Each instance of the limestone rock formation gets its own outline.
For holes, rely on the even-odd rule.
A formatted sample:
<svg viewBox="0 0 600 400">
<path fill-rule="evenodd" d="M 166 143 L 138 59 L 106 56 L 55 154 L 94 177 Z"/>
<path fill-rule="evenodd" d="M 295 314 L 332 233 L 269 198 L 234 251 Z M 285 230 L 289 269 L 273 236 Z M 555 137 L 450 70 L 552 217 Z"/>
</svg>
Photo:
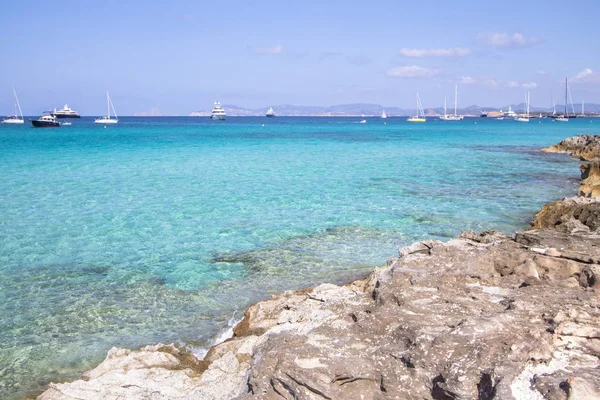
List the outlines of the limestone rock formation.
<svg viewBox="0 0 600 400">
<path fill-rule="evenodd" d="M 233 338 L 212 348 L 202 363 L 183 361 L 177 351 L 146 348 L 138 352 L 112 349 L 104 363 L 74 383 L 51 386 L 41 399 L 151 399 L 192 398 L 205 399 L 247 398 L 258 399 L 581 399 L 600 398 L 600 234 L 587 230 L 576 234 L 545 229 L 521 232 L 511 239 L 489 231 L 481 235 L 467 234 L 446 243 L 435 241 L 423 242 L 401 250 L 390 266 L 376 271 L 366 279 L 344 286 L 325 284 L 312 289 L 285 293 L 255 304 L 248 309 Z"/>
<path fill-rule="evenodd" d="M 595 161 L 587 164 L 583 164 L 580 169 L 581 169 L 581 183 L 579 189 L 578 195 L 586 197 L 596 197 L 600 196 L 600 162 Z"/>
<path fill-rule="evenodd" d="M 581 135 L 566 139 L 557 144 L 541 150 L 547 152 L 564 152 L 578 157 L 582 160 L 592 162 L 581 165 L 581 181 L 578 193 L 579 196 L 588 197 L 595 197 L 600 196 L 600 135 Z"/>
<path fill-rule="evenodd" d="M 600 157 L 600 135 L 581 135 L 569 138 L 568 138 L 555 145 L 542 149 L 543 152 L 549 152 L 554 153 L 561 152 L 565 152 L 578 157 L 583 160 L 590 161 Z"/>
</svg>

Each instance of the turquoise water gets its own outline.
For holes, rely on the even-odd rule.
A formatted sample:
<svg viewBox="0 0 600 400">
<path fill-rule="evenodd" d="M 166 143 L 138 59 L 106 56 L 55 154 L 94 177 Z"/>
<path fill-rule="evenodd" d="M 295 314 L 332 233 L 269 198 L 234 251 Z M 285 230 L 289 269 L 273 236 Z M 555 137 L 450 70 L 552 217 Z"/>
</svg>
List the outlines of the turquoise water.
<svg viewBox="0 0 600 400">
<path fill-rule="evenodd" d="M 37 393 L 50 381 L 69 380 L 98 364 L 111 346 L 137 348 L 147 344 L 176 341 L 195 350 L 205 346 L 251 303 L 279 291 L 310 286 L 322 282 L 342 282 L 357 278 L 396 255 L 399 246 L 426 238 L 446 240 L 467 229 L 494 229 L 509 233 L 526 227 L 534 212 L 546 201 L 575 194 L 580 163 L 566 156 L 539 153 L 538 149 L 579 133 L 593 133 L 600 120 L 580 119 L 564 124 L 534 120 L 527 124 L 489 119 L 470 119 L 460 122 L 430 121 L 412 126 L 400 118 L 370 119 L 363 125 L 353 118 L 237 118 L 217 123 L 204 118 L 127 118 L 105 129 L 86 118 L 73 122 L 73 126 L 47 130 L 0 125 L 0 336 L 0 398 L 19 398 Z"/>
</svg>

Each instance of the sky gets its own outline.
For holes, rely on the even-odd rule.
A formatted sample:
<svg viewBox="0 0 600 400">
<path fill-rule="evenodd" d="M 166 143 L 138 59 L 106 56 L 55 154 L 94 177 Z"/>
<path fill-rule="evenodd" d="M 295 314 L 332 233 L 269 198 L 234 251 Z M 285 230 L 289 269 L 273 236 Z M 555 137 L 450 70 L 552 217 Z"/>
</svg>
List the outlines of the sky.
<svg viewBox="0 0 600 400">
<path fill-rule="evenodd" d="M 212 109 L 212 101 L 252 108 L 283 104 L 322 106 L 351 103 L 375 103 L 390 107 L 413 108 L 417 90 L 425 108 L 442 106 L 445 95 L 451 103 L 455 84 L 459 84 L 459 106 L 499 107 L 524 101 L 526 91 L 531 90 L 531 105 L 550 108 L 552 94 L 558 104 L 563 103 L 565 77 L 569 77 L 573 102 L 600 103 L 600 1 L 491 2 L 456 0 L 451 2 L 357 1 L 238 1 L 214 2 L 184 0 L 158 1 L 62 1 L 58 2 L 18 1 L 4 2 L 0 10 L 0 115 L 12 112 L 12 86 L 16 88 L 25 116 L 68 105 L 82 114 L 96 116 L 105 113 L 107 89 L 120 116 L 157 110 L 164 115 L 187 115 L 192 111 Z"/>
</svg>

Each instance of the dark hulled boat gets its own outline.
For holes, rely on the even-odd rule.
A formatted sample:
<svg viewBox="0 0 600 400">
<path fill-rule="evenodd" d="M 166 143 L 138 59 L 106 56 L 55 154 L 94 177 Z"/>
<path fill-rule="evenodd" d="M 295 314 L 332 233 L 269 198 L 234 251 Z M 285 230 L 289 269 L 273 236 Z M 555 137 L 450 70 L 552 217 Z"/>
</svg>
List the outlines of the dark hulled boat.
<svg viewBox="0 0 600 400">
<path fill-rule="evenodd" d="M 37 120 L 30 120 L 33 126 L 37 128 L 51 128 L 60 127 L 61 125 L 57 118 L 52 115 L 44 115 Z"/>
</svg>

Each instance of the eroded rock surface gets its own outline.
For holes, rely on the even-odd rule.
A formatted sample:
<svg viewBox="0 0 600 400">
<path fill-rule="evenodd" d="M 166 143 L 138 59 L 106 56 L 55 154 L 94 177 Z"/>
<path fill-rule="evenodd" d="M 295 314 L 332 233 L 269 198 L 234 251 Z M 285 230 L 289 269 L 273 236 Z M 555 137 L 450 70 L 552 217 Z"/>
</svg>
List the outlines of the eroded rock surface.
<svg viewBox="0 0 600 400">
<path fill-rule="evenodd" d="M 578 157 L 582 160 L 591 162 L 581 165 L 581 180 L 578 195 L 585 197 L 596 197 L 600 196 L 600 135 L 581 135 L 566 139 L 557 144 L 541 150 L 550 153 L 564 152 Z"/>
<path fill-rule="evenodd" d="M 174 348 L 167 352 L 150 348 L 139 351 L 111 350 L 106 361 L 74 383 L 54 385 L 40 399 L 177 399 L 181 398 L 220 399 L 234 398 L 269 399 L 600 399 L 600 303 L 597 290 L 600 284 L 600 235 L 589 231 L 574 233 L 544 229 L 521 232 L 511 239 L 490 231 L 481 235 L 466 233 L 449 242 L 427 241 L 399 250 L 400 257 L 392 260 L 389 267 L 378 270 L 365 280 L 344 286 L 325 284 L 310 290 L 287 292 L 251 306 L 236 329 L 234 338 L 212 348 L 203 363 L 183 362 Z"/>
<path fill-rule="evenodd" d="M 543 152 L 549 152 L 554 153 L 561 152 L 565 152 L 579 157 L 583 160 L 590 161 L 600 157 L 600 135 L 581 135 L 569 138 L 568 138 L 555 145 L 542 149 Z"/>
</svg>

